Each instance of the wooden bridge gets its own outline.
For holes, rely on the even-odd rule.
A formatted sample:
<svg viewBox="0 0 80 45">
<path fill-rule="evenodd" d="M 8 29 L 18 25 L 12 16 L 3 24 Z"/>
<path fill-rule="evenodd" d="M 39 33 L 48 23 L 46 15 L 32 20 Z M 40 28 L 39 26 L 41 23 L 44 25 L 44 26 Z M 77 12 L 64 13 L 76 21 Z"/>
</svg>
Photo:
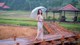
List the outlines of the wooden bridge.
<svg viewBox="0 0 80 45">
<path fill-rule="evenodd" d="M 30 41 L 27 43 L 25 44 L 28 45 L 76 45 L 74 44 L 79 45 L 80 45 L 78 41 L 79 39 L 80 41 L 80 34 L 75 34 L 74 32 L 70 31 L 65 28 L 61 26 L 57 23 L 50 23 L 44 22 L 44 26 L 47 31 L 48 32 L 50 33 L 46 35 L 45 34 L 43 38 L 44 40 L 43 41 L 39 41 L 35 40 L 36 41 Z M 21 45 L 18 43 L 16 43 L 16 45 Z M 15 41 L 15 38 L 14 39 Z"/>
</svg>

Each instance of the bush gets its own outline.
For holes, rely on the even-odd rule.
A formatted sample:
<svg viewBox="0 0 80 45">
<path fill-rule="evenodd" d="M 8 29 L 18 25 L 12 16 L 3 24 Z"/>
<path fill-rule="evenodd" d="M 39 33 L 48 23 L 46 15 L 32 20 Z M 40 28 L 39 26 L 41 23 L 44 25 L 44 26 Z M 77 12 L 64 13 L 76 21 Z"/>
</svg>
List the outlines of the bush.
<svg viewBox="0 0 80 45">
<path fill-rule="evenodd" d="M 78 17 L 77 21 L 79 21 L 80 23 L 80 17 Z"/>
</svg>

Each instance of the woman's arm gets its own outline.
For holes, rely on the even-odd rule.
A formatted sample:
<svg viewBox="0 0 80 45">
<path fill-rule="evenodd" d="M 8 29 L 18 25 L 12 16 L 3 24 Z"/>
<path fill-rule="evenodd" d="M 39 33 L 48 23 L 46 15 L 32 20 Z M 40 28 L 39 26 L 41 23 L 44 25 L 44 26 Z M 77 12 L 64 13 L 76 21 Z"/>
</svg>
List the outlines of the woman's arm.
<svg viewBox="0 0 80 45">
<path fill-rule="evenodd" d="M 37 16 L 36 20 L 38 23 L 39 19 L 39 16 Z"/>
</svg>

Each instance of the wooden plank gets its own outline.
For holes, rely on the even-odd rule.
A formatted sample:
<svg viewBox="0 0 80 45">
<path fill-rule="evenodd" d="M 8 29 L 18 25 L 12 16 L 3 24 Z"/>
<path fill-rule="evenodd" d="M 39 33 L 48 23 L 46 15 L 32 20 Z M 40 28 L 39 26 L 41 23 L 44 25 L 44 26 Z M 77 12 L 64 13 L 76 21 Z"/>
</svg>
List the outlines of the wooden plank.
<svg viewBox="0 0 80 45">
<path fill-rule="evenodd" d="M 65 27 L 63 30 L 61 26 L 56 26 L 59 25 L 54 23 L 50 25 L 52 26 L 52 28 L 58 32 L 60 35 L 61 33 L 63 37 L 63 34 L 66 38 L 67 37 L 75 36 L 75 34 L 69 31 L 69 32 L 65 30 Z"/>
<path fill-rule="evenodd" d="M 69 33 L 74 33 L 61 26 L 59 24 L 55 22 L 55 23 L 52 24 L 56 26 L 61 30 Z"/>
<path fill-rule="evenodd" d="M 45 21 L 43 24 L 44 26 L 50 34 L 54 34 L 54 32 Z"/>
<path fill-rule="evenodd" d="M 59 35 L 54 34 L 56 35 L 49 34 L 47 35 L 46 35 L 43 37 L 46 42 L 53 40 L 56 40 L 61 38 L 63 36 Z M 35 41 L 31 41 L 27 44 L 34 44 L 44 42 L 40 40 L 33 40 Z"/>
</svg>

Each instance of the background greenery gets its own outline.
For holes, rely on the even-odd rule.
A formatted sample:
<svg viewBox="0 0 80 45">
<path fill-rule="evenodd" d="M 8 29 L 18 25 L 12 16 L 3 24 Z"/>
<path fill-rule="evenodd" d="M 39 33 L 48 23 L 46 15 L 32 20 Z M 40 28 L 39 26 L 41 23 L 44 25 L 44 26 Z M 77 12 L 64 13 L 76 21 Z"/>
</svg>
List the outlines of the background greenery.
<svg viewBox="0 0 80 45">
<path fill-rule="evenodd" d="M 71 4 L 79 9 L 80 9 L 80 0 L 0 0 L 0 2 L 2 2 L 6 3 L 6 5 L 10 6 L 10 9 L 13 10 L 31 10 L 36 7 L 39 6 L 43 6 L 47 8 L 53 8 L 58 7 L 62 7 L 68 4 Z"/>
</svg>

